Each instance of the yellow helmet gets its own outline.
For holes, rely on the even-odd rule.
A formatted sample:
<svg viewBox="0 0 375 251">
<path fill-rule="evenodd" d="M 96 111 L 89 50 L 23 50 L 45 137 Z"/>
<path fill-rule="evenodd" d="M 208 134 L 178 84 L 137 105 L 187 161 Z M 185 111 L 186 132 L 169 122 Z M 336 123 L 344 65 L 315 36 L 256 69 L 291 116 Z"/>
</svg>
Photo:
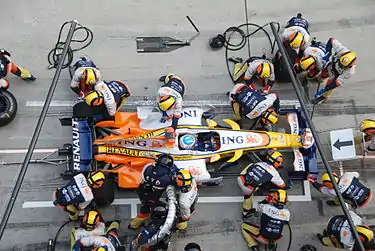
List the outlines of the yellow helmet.
<svg viewBox="0 0 375 251">
<path fill-rule="evenodd" d="M 370 242 L 374 237 L 374 233 L 370 227 L 364 224 L 363 224 L 355 227 L 362 242 L 365 243 Z"/>
<path fill-rule="evenodd" d="M 321 177 L 323 185 L 329 188 L 333 188 L 333 184 L 328 173 L 324 173 L 326 174 L 323 174 L 322 179 Z M 338 176 L 337 174 L 333 172 L 333 176 L 334 176 L 336 184 L 339 180 Z"/>
<path fill-rule="evenodd" d="M 99 247 L 92 249 L 92 251 L 107 251 L 107 248 L 103 247 Z"/>
<path fill-rule="evenodd" d="M 274 108 L 270 108 L 266 110 L 264 114 L 263 114 L 261 119 L 264 124 L 271 125 L 276 124 L 278 121 L 278 114 L 275 110 Z"/>
<path fill-rule="evenodd" d="M 268 79 L 270 77 L 271 73 L 271 67 L 270 63 L 266 62 L 261 63 L 256 69 L 256 72 L 259 77 L 263 79 Z"/>
<path fill-rule="evenodd" d="M 302 47 L 305 43 L 305 35 L 300 32 L 296 32 L 291 35 L 290 34 L 289 40 L 289 44 L 292 49 L 298 49 Z"/>
<path fill-rule="evenodd" d="M 180 169 L 176 175 L 176 180 L 177 188 L 183 192 L 188 192 L 191 188 L 193 179 L 191 174 L 188 170 L 184 169 L 181 170 Z"/>
<path fill-rule="evenodd" d="M 175 105 L 176 101 L 176 98 L 170 95 L 168 95 L 160 97 L 159 102 L 159 109 L 163 111 L 167 111 L 171 109 Z"/>
<path fill-rule="evenodd" d="M 367 120 L 363 120 L 360 125 L 360 131 L 366 134 L 367 135 L 374 135 L 375 133 L 375 120 L 365 119 Z"/>
<path fill-rule="evenodd" d="M 99 91 L 91 91 L 91 92 L 87 94 L 85 98 L 85 102 L 90 106 L 100 106 L 104 101 L 104 95 Z"/>
<path fill-rule="evenodd" d="M 83 71 L 82 78 L 85 82 L 85 84 L 90 85 L 94 85 L 98 80 L 95 72 L 94 69 L 90 68 L 87 68 Z"/>
<path fill-rule="evenodd" d="M 87 178 L 89 186 L 93 188 L 99 188 L 104 184 L 105 178 L 105 174 L 103 172 L 98 171 L 89 173 Z"/>
<path fill-rule="evenodd" d="M 271 190 L 268 195 L 269 197 L 269 201 L 276 206 L 285 206 L 285 205 L 288 201 L 288 196 L 286 191 L 282 189 L 278 189 L 274 190 Z"/>
<path fill-rule="evenodd" d="M 312 69 L 316 67 L 316 61 L 314 57 L 310 56 L 304 56 L 300 61 L 300 67 L 304 70 L 306 71 Z"/>
<path fill-rule="evenodd" d="M 268 155 L 266 160 L 273 166 L 276 168 L 278 168 L 282 165 L 283 161 L 283 156 L 280 152 L 276 151 L 273 152 L 269 154 Z"/>
<path fill-rule="evenodd" d="M 84 216 L 82 220 L 83 225 L 86 230 L 93 230 L 96 226 L 98 223 L 102 221 L 102 218 L 98 211 L 93 210 L 89 210 Z"/>
<path fill-rule="evenodd" d="M 357 57 L 356 53 L 352 52 L 353 51 L 348 51 L 340 56 L 339 61 L 340 66 L 344 68 L 349 68 L 355 65 Z"/>
</svg>

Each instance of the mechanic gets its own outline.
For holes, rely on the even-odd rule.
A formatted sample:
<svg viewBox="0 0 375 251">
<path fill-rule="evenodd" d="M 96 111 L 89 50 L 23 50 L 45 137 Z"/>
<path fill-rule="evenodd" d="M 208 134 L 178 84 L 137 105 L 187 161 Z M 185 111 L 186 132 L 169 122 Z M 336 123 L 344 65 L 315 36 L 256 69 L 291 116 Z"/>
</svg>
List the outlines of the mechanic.
<svg viewBox="0 0 375 251">
<path fill-rule="evenodd" d="M 235 63 L 233 77 L 234 82 L 238 83 L 243 82 L 247 85 L 253 90 L 256 91 L 257 89 L 254 83 L 258 82 L 265 89 L 260 92 L 268 94 L 275 82 L 274 66 L 270 61 L 266 59 L 265 54 L 261 57 L 250 57 L 242 65 L 243 59 L 239 57 L 232 57 L 228 59 L 231 62 Z"/>
<path fill-rule="evenodd" d="M 7 89 L 9 86 L 9 82 L 5 78 L 10 72 L 19 77 L 23 80 L 28 81 L 35 81 L 36 79 L 29 71 L 23 68 L 18 66 L 14 63 L 12 62 L 10 53 L 4 49 L 0 49 L 0 88 L 3 89 Z"/>
<path fill-rule="evenodd" d="M 179 231 L 187 229 L 189 219 L 195 210 L 195 206 L 197 202 L 199 197 L 197 184 L 188 170 L 183 169 L 179 170 L 176 176 L 176 184 L 178 192 L 179 217 L 178 222 L 176 226 Z"/>
<path fill-rule="evenodd" d="M 303 55 L 299 63 L 295 65 L 295 69 L 297 73 L 299 73 L 303 71 L 307 71 L 307 75 L 306 76 L 307 80 L 315 79 L 321 72 L 326 63 L 325 59 L 324 58 L 326 54 L 326 46 L 324 43 L 315 41 L 315 37 L 311 43 L 311 45 L 304 50 Z"/>
<path fill-rule="evenodd" d="M 244 237 L 247 243 L 249 248 L 254 251 L 259 251 L 258 243 L 267 244 L 278 242 L 282 238 L 283 234 L 283 230 L 284 224 L 288 223 L 290 219 L 290 211 L 284 207 L 288 201 L 288 197 L 286 191 L 281 189 L 271 190 L 268 195 L 263 201 L 259 202 L 258 206 L 257 211 L 261 213 L 260 221 L 260 225 L 248 222 L 243 222 L 241 225 L 241 230 Z"/>
<path fill-rule="evenodd" d="M 276 152 L 269 153 L 266 159 L 266 162 L 251 163 L 242 171 L 237 179 L 238 183 L 244 194 L 243 211 L 243 218 L 251 217 L 255 213 L 255 209 L 252 205 L 252 199 L 251 197 L 256 190 L 262 185 L 271 183 L 277 187 L 282 189 L 286 189 L 290 188 L 290 184 L 287 186 L 276 169 L 282 166 L 283 161 L 283 157 L 280 152 L 274 151 Z"/>
<path fill-rule="evenodd" d="M 71 251 L 73 248 L 73 246 L 76 241 L 82 238 L 90 236 L 97 236 L 104 235 L 105 233 L 105 224 L 103 219 L 99 212 L 95 210 L 90 210 L 83 216 L 82 223 L 81 227 L 78 228 L 76 227 L 72 229 L 71 238 Z"/>
<path fill-rule="evenodd" d="M 92 117 L 97 122 L 104 120 L 114 120 L 114 117 L 117 111 L 121 109 L 130 95 L 129 87 L 124 83 L 120 81 L 116 80 L 117 81 L 101 81 L 94 86 L 95 90 L 88 93 L 85 97 L 85 102 L 80 102 L 76 104 L 73 108 L 73 117 L 79 118 L 86 117 Z"/>
<path fill-rule="evenodd" d="M 308 47 L 308 43 L 310 36 L 308 29 L 309 28 L 309 24 L 307 20 L 303 18 L 301 13 L 298 13 L 296 17 L 292 17 L 287 23 L 282 35 L 282 40 L 285 46 L 293 49 L 298 53 L 297 60 L 298 61 L 294 63 L 298 63 L 299 60 L 303 55 L 304 50 Z"/>
<path fill-rule="evenodd" d="M 250 119 L 256 119 L 260 117 L 262 122 L 267 125 L 277 124 L 278 118 L 278 114 L 280 107 L 280 102 L 277 94 L 273 93 L 265 95 L 259 92 L 255 91 L 251 88 L 244 84 L 236 84 L 230 92 L 229 95 L 229 101 L 232 107 L 233 112 L 234 116 L 234 121 L 240 123 L 241 119 L 243 115 Z"/>
<path fill-rule="evenodd" d="M 357 56 L 355 52 L 351 51 L 340 43 L 336 38 L 330 38 L 327 44 L 326 48 L 326 52 L 325 59 L 327 62 L 319 77 L 319 82 L 321 83 L 326 80 L 325 87 L 318 91 L 315 96 L 314 104 L 319 104 L 325 101 L 332 93 L 334 89 L 343 85 L 345 81 L 349 79 L 354 75 Z"/>
<path fill-rule="evenodd" d="M 193 243 L 189 243 L 185 246 L 184 251 L 202 251 L 201 246 L 196 243 L 195 243 L 191 242 Z"/>
<path fill-rule="evenodd" d="M 166 250 L 168 249 L 171 232 L 175 225 L 177 221 L 176 212 L 177 212 L 176 205 L 177 204 L 175 190 L 174 185 L 169 185 L 166 190 L 168 199 L 167 204 L 160 202 L 158 202 L 151 212 L 151 221 L 138 235 L 135 240 L 132 241 L 130 250 L 137 250 L 138 246 L 142 248 L 141 250 L 151 251 L 162 250 Z"/>
<path fill-rule="evenodd" d="M 121 245 L 121 243 L 118 238 L 118 232 L 120 225 L 119 226 L 119 221 L 113 221 L 109 226 L 106 231 L 104 235 L 98 236 L 92 236 L 94 235 L 84 237 L 77 240 L 73 246 L 72 251 L 79 251 L 86 247 L 93 247 L 92 251 L 125 251 L 125 247 Z"/>
<path fill-rule="evenodd" d="M 93 61 L 86 56 L 82 56 L 73 66 L 74 73 L 71 82 L 71 88 L 79 97 L 84 98 L 86 94 L 93 90 L 93 86 L 97 83 L 101 81 L 101 74 L 99 70 Z"/>
<path fill-rule="evenodd" d="M 219 136 L 214 134 L 214 133 L 209 132 L 207 133 L 199 133 L 198 135 L 194 134 L 185 134 L 180 137 L 179 141 L 179 145 L 180 149 L 185 150 L 206 151 L 215 151 L 219 150 L 220 146 L 220 140 Z"/>
<path fill-rule="evenodd" d="M 54 205 L 60 206 L 64 211 L 68 212 L 71 220 L 78 220 L 79 214 L 81 210 L 83 210 L 89 206 L 94 198 L 92 190 L 100 187 L 104 184 L 105 178 L 105 174 L 102 172 L 89 172 L 87 179 L 82 173 L 75 175 L 71 181 L 63 187 L 56 189 L 53 196 Z"/>
<path fill-rule="evenodd" d="M 366 205 L 371 201 L 372 195 L 371 189 L 367 187 L 358 180 L 359 176 L 359 172 L 346 172 L 339 178 L 336 173 L 333 173 L 336 182 L 340 191 L 345 201 L 346 202 L 351 205 L 352 208 L 362 207 Z M 316 189 L 324 194 L 328 195 L 336 198 L 333 200 L 328 200 L 327 204 L 331 206 L 340 206 L 339 202 L 331 180 L 327 172 L 322 177 L 322 184 L 310 175 L 309 174 L 308 179 Z"/>
<path fill-rule="evenodd" d="M 172 119 L 172 127 L 175 131 L 178 125 L 178 121 L 181 116 L 182 112 L 182 105 L 183 99 L 185 92 L 185 85 L 183 81 L 172 73 L 159 77 L 159 81 L 164 82 L 164 83 L 158 91 L 158 99 L 157 101 L 159 109 L 162 111 L 162 117 L 160 122 L 163 123 Z"/>
<path fill-rule="evenodd" d="M 352 233 L 347 217 L 344 215 L 336 215 L 330 219 L 326 228 L 321 235 L 320 233 L 317 234 L 319 241 L 325 246 L 331 247 L 335 247 L 340 249 L 355 250 L 353 251 L 361 250 Z M 366 250 L 372 250 L 375 248 L 374 241 L 374 234 L 372 229 L 368 226 L 362 223 L 362 219 L 355 212 L 349 211 L 352 220 L 354 224 L 360 238 Z"/>
<path fill-rule="evenodd" d="M 154 163 L 147 164 L 144 168 L 142 174 L 142 181 L 137 190 L 138 195 L 142 205 L 138 214 L 135 219 L 132 220 L 128 227 L 131 229 L 137 229 L 149 218 L 150 214 L 151 208 L 155 206 L 164 192 L 167 186 L 175 184 L 174 183 L 175 176 L 177 172 L 177 168 L 174 163 L 172 156 L 166 154 L 162 154 L 158 156 Z"/>
</svg>

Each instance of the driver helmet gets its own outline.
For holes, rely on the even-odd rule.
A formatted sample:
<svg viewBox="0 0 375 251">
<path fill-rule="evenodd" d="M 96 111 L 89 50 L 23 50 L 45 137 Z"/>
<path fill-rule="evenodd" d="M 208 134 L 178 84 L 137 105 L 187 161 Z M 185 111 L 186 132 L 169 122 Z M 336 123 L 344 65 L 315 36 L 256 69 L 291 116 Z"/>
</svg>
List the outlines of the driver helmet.
<svg viewBox="0 0 375 251">
<path fill-rule="evenodd" d="M 272 71 L 270 63 L 266 62 L 264 62 L 260 64 L 256 69 L 257 76 L 259 76 L 259 78 L 263 79 L 267 79 L 269 78 L 271 74 L 271 69 Z"/>
<path fill-rule="evenodd" d="M 276 151 L 269 153 L 266 159 L 267 162 L 274 167 L 277 168 L 281 167 L 283 162 L 283 156 L 280 152 Z"/>
<path fill-rule="evenodd" d="M 184 251 L 200 251 L 202 250 L 200 246 L 201 245 L 199 245 L 196 243 L 189 243 L 185 246 Z"/>
<path fill-rule="evenodd" d="M 357 56 L 356 53 L 352 52 L 353 51 L 348 51 L 340 56 L 339 61 L 339 67 L 343 69 L 346 69 L 351 67 L 355 65 L 356 63 Z"/>
<path fill-rule="evenodd" d="M 92 91 L 88 93 L 85 98 L 85 102 L 90 106 L 99 106 L 104 103 L 104 96 L 102 92 L 98 91 Z"/>
<path fill-rule="evenodd" d="M 164 153 L 162 154 L 156 158 L 155 163 L 155 167 L 163 166 L 169 168 L 167 169 L 172 170 L 174 166 L 174 160 L 172 156 L 168 154 Z"/>
<path fill-rule="evenodd" d="M 285 205 L 288 201 L 288 196 L 286 191 L 282 189 L 273 189 L 275 190 L 271 190 L 268 194 L 268 198 L 267 201 L 268 201 L 274 205 L 274 206 L 279 207 L 284 207 Z"/>
<path fill-rule="evenodd" d="M 186 193 L 190 191 L 192 187 L 192 182 L 193 178 L 191 174 L 188 170 L 184 169 L 180 170 L 179 170 L 176 176 L 176 183 L 177 187 L 182 193 Z"/>
<path fill-rule="evenodd" d="M 272 125 L 277 123 L 278 121 L 278 114 L 274 108 L 268 108 L 264 113 L 262 116 L 261 120 L 264 124 L 268 125 Z"/>
<path fill-rule="evenodd" d="M 296 32 L 289 36 L 289 46 L 293 49 L 298 49 L 302 47 L 305 43 L 305 35 L 300 32 Z"/>
<path fill-rule="evenodd" d="M 324 186 L 332 189 L 333 188 L 333 184 L 331 179 L 328 173 L 324 173 L 326 174 L 323 174 L 322 178 L 322 182 Z M 339 180 L 339 179 L 338 175 L 334 172 L 332 173 L 334 177 L 336 184 Z"/>
<path fill-rule="evenodd" d="M 99 212 L 95 210 L 90 210 L 83 216 L 82 223 L 84 228 L 89 231 L 95 229 L 95 228 L 98 223 L 103 221 L 101 216 Z"/>
<path fill-rule="evenodd" d="M 175 106 L 176 102 L 176 98 L 174 96 L 170 95 L 166 95 L 159 98 L 159 102 L 158 105 L 160 110 L 165 112 L 171 109 Z"/>
<path fill-rule="evenodd" d="M 303 56 L 300 61 L 300 67 L 304 70 L 306 71 L 311 70 L 315 68 L 316 68 L 316 61 L 314 57 L 312 56 Z"/>
<path fill-rule="evenodd" d="M 194 149 L 195 144 L 196 146 L 197 139 L 194 135 L 190 134 L 185 134 L 180 138 L 179 143 L 181 147 L 182 148 L 186 150 L 190 150 Z"/>
<path fill-rule="evenodd" d="M 82 80 L 84 81 L 86 85 L 94 85 L 98 80 L 98 79 L 95 72 L 93 68 L 87 68 L 83 71 L 82 76 Z"/>
<path fill-rule="evenodd" d="M 374 237 L 374 233 L 370 227 L 364 224 L 362 224 L 355 227 L 362 242 L 365 243 L 370 242 Z"/>
<path fill-rule="evenodd" d="M 87 178 L 88 184 L 91 188 L 99 188 L 104 184 L 105 180 L 105 174 L 103 172 L 99 171 L 97 171 L 89 173 Z"/>
</svg>

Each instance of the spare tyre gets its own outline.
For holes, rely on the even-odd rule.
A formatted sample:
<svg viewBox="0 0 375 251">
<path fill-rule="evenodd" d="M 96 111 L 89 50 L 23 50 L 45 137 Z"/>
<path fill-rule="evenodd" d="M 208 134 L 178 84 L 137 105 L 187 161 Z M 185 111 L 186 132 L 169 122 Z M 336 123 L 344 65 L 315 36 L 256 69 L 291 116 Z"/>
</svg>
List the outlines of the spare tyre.
<svg viewBox="0 0 375 251">
<path fill-rule="evenodd" d="M 111 204 L 114 201 L 115 197 L 115 183 L 114 179 L 112 175 L 106 175 L 106 178 L 104 184 L 99 188 L 97 188 L 93 189 L 94 198 L 96 205 L 100 207 L 103 206 L 107 206 Z"/>
<path fill-rule="evenodd" d="M 287 67 L 284 63 L 282 59 L 282 57 L 280 51 L 277 51 L 277 52 L 273 60 L 274 67 L 275 71 L 275 78 L 277 82 L 291 82 L 291 80 Z M 289 47 L 287 47 L 285 48 L 290 61 L 293 63 L 293 65 L 296 60 L 298 55 L 296 51 Z"/>
<path fill-rule="evenodd" d="M 17 111 L 17 103 L 16 99 L 13 95 L 13 94 L 6 90 L 0 90 L 0 126 L 4 126 L 12 122 L 16 115 Z"/>
</svg>

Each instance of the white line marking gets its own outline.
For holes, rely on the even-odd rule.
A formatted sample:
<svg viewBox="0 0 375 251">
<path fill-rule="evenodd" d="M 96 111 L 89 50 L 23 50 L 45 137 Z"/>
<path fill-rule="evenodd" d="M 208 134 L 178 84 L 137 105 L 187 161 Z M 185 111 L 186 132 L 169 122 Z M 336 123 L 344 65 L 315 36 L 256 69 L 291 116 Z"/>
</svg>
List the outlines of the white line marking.
<svg viewBox="0 0 375 251">
<path fill-rule="evenodd" d="M 208 105 L 219 106 L 230 106 L 227 100 L 187 100 L 185 101 L 184 102 L 184 106 L 204 106 Z M 144 100 L 141 99 L 137 100 L 129 100 L 127 101 L 125 106 L 155 106 L 156 104 L 154 100 Z M 77 102 L 75 101 L 52 101 L 50 105 L 50 107 L 71 107 Z M 43 107 L 44 105 L 44 101 L 27 101 L 26 103 L 26 107 Z M 301 103 L 297 100 L 281 100 L 280 103 L 283 106 L 291 106 L 298 105 Z"/>
<path fill-rule="evenodd" d="M 28 149 L 0 149 L 0 154 L 18 154 L 27 153 L 28 151 Z M 59 149 L 57 148 L 44 148 L 39 149 L 36 149 L 32 152 L 35 153 L 52 153 L 57 151 Z"/>
</svg>

